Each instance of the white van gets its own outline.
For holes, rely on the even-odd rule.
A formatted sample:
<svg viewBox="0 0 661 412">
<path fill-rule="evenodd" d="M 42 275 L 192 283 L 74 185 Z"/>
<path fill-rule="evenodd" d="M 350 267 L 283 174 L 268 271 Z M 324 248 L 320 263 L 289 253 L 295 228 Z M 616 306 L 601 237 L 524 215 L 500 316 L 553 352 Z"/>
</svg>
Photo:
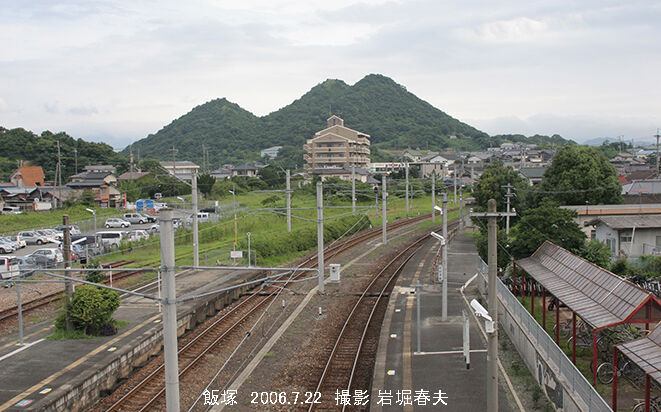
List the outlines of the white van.
<svg viewBox="0 0 661 412">
<path fill-rule="evenodd" d="M 6 207 L 2 207 L 1 212 L 1 214 L 6 214 L 4 215 L 11 214 L 22 214 L 22 210 L 18 207 L 4 206 Z"/>
<path fill-rule="evenodd" d="M 20 270 L 18 261 L 15 257 L 11 256 L 0 256 L 0 279 L 7 279 L 20 274 Z"/>
<path fill-rule="evenodd" d="M 116 248 L 120 246 L 120 242 L 125 238 L 125 232 L 121 231 L 102 231 L 98 232 L 98 236 L 102 244 L 112 248 Z"/>
</svg>

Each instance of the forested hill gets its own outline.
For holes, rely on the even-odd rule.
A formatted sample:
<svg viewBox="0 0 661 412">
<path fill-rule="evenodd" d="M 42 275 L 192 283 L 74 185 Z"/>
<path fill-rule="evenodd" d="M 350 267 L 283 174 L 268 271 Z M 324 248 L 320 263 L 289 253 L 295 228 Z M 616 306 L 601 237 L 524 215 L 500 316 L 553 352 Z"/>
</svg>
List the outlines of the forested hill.
<svg viewBox="0 0 661 412">
<path fill-rule="evenodd" d="M 332 113 L 344 118 L 347 127 L 369 134 L 374 147 L 385 149 L 396 149 L 415 148 L 437 150 L 449 147 L 460 149 L 479 149 L 498 144 L 500 139 L 492 139 L 485 133 L 455 119 L 412 94 L 388 77 L 373 74 L 367 76 L 351 87 L 340 80 L 326 80 L 286 107 L 260 118 L 224 98 L 214 100 L 198 106 L 152 135 L 133 144 L 134 150 L 139 148 L 141 156 L 167 160 L 173 155 L 170 150 L 173 146 L 178 150 L 177 158 L 201 162 L 203 146 L 207 147 L 211 164 L 240 161 L 258 158 L 260 149 L 276 145 L 301 147 L 316 132 L 326 127 L 326 120 Z"/>
<path fill-rule="evenodd" d="M 11 174 L 16 169 L 18 162 L 22 160 L 29 164 L 42 167 L 47 180 L 54 180 L 57 161 L 57 144 L 59 140 L 62 166 L 62 183 L 68 182 L 70 176 L 76 173 L 76 152 L 80 172 L 85 164 L 111 164 L 116 166 L 119 171 L 124 171 L 128 162 L 125 157 L 115 152 L 112 147 L 104 143 L 87 142 L 81 139 L 75 139 L 63 132 L 55 134 L 49 131 L 45 131 L 38 135 L 22 128 L 10 129 L 0 127 L 0 181 L 8 181 Z"/>
</svg>

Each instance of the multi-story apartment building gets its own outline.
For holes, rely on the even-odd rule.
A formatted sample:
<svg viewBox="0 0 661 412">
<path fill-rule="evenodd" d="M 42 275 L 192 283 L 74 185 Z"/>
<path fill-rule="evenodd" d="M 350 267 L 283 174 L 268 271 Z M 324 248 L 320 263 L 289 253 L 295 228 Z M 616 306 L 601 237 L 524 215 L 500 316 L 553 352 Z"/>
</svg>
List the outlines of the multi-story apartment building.
<svg viewBox="0 0 661 412">
<path fill-rule="evenodd" d="M 334 176 L 350 180 L 352 166 L 363 169 L 368 169 L 370 149 L 369 135 L 344 126 L 344 120 L 334 115 L 327 119 L 327 128 L 315 133 L 313 139 L 308 139 L 304 147 L 305 151 L 304 158 L 306 162 L 305 167 L 308 174 L 319 174 L 323 177 Z"/>
</svg>

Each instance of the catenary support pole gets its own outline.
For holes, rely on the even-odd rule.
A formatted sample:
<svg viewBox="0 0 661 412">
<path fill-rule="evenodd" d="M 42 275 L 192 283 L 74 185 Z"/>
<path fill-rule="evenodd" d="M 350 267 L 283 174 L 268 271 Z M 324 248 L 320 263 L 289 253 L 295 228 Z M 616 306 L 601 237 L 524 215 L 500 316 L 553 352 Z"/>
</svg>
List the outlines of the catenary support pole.
<svg viewBox="0 0 661 412">
<path fill-rule="evenodd" d="M 435 219 L 436 211 L 434 208 L 435 204 L 436 206 L 435 199 L 435 172 L 432 172 L 431 176 L 432 182 L 431 192 L 432 198 L 432 205 L 431 209 L 432 213 L 432 223 L 435 223 Z"/>
<path fill-rule="evenodd" d="M 356 215 L 356 203 L 355 182 L 355 164 L 352 164 L 352 170 L 351 181 L 352 185 L 351 189 L 352 191 L 351 195 L 352 199 L 352 214 Z"/>
<path fill-rule="evenodd" d="M 457 198 L 457 166 L 455 162 L 454 167 L 454 171 L 453 175 L 454 183 L 453 181 L 454 191 L 454 196 L 453 200 L 456 204 Z"/>
<path fill-rule="evenodd" d="M 447 214 L 447 195 L 444 191 L 442 201 L 442 235 L 445 240 L 445 244 L 442 247 L 441 266 L 442 264 L 442 321 L 447 321 L 447 316 L 448 306 L 447 301 L 448 297 L 447 293 L 448 283 L 447 279 L 448 277 L 447 268 L 448 252 L 447 254 L 448 243 Z"/>
<path fill-rule="evenodd" d="M 318 254 L 318 268 L 319 272 L 318 287 L 320 292 L 324 292 L 324 237 L 323 214 L 323 187 L 321 182 L 317 182 L 317 210 Z"/>
<path fill-rule="evenodd" d="M 416 332 L 417 334 L 417 353 L 421 353 L 421 320 L 420 316 L 421 294 L 421 284 L 417 282 L 414 286 L 416 291 L 416 302 L 417 324 Z"/>
<path fill-rule="evenodd" d="M 470 369 L 470 327 L 468 314 L 465 309 L 462 309 L 463 325 L 463 351 L 466 365 L 466 369 Z"/>
<path fill-rule="evenodd" d="M 386 245 L 387 241 L 387 218 L 386 214 L 387 204 L 386 177 L 384 174 L 382 177 L 382 244 Z"/>
<path fill-rule="evenodd" d="M 164 353 L 165 369 L 166 408 L 168 412 L 180 412 L 178 368 L 177 339 L 176 285 L 175 280 L 174 238 L 173 219 L 173 209 L 163 209 L 160 213 L 160 227 L 161 263 L 163 270 L 163 293 L 164 297 L 163 320 Z"/>
<path fill-rule="evenodd" d="M 291 232 L 291 184 L 290 171 L 288 168 L 286 171 L 286 197 L 287 219 L 287 232 Z"/>
<path fill-rule="evenodd" d="M 459 223 L 458 227 L 460 232 L 463 231 L 464 227 L 464 210 L 463 193 L 462 186 L 460 180 L 459 193 L 460 191 L 459 210 Z"/>
<path fill-rule="evenodd" d="M 507 210 L 508 214 L 510 212 L 511 198 L 513 195 L 511 194 L 511 190 L 512 186 L 508 183 L 506 187 L 507 187 L 506 201 L 507 206 Z M 506 215 L 506 233 L 509 237 L 510 227 L 510 217 Z"/>
<path fill-rule="evenodd" d="M 409 213 L 409 165 L 408 161 L 405 165 L 405 187 L 406 207 L 406 214 L 408 217 Z"/>
<path fill-rule="evenodd" d="M 193 266 L 199 266 L 199 243 L 198 220 L 198 199 L 197 178 L 197 174 L 196 172 L 192 174 L 192 193 L 193 233 Z"/>
<path fill-rule="evenodd" d="M 496 283 L 497 281 L 497 216 L 490 216 L 488 219 L 488 310 L 494 324 L 494 332 L 488 335 L 487 390 L 487 412 L 498 412 L 498 371 L 497 367 L 498 355 L 498 318 L 497 295 Z M 493 198 L 488 201 L 488 212 L 496 214 L 496 202 Z"/>
<path fill-rule="evenodd" d="M 71 240 L 69 222 L 69 215 L 62 215 L 63 223 L 63 248 L 62 253 L 63 253 L 65 269 L 71 269 Z M 73 284 L 71 280 L 65 280 L 65 308 L 71 302 L 74 290 Z M 66 328 L 69 332 L 73 330 L 73 324 L 67 310 L 65 313 L 65 320 Z M 69 278 L 73 275 L 69 272 L 65 272 Z"/>
</svg>

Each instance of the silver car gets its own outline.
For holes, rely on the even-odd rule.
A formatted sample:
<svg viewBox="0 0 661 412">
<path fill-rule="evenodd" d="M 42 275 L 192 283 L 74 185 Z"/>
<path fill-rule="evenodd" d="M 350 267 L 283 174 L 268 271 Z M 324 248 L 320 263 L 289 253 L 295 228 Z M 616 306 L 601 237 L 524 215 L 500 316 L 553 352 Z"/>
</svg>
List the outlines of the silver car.
<svg viewBox="0 0 661 412">
<path fill-rule="evenodd" d="M 40 245 L 45 244 L 50 242 L 49 238 L 46 237 L 34 231 L 22 231 L 18 233 L 17 237 L 21 240 L 26 242 L 26 244 L 33 244 Z"/>
<path fill-rule="evenodd" d="M 107 218 L 105 222 L 105 227 L 108 228 L 125 228 L 130 227 L 131 223 L 123 219 L 119 218 Z"/>
</svg>

